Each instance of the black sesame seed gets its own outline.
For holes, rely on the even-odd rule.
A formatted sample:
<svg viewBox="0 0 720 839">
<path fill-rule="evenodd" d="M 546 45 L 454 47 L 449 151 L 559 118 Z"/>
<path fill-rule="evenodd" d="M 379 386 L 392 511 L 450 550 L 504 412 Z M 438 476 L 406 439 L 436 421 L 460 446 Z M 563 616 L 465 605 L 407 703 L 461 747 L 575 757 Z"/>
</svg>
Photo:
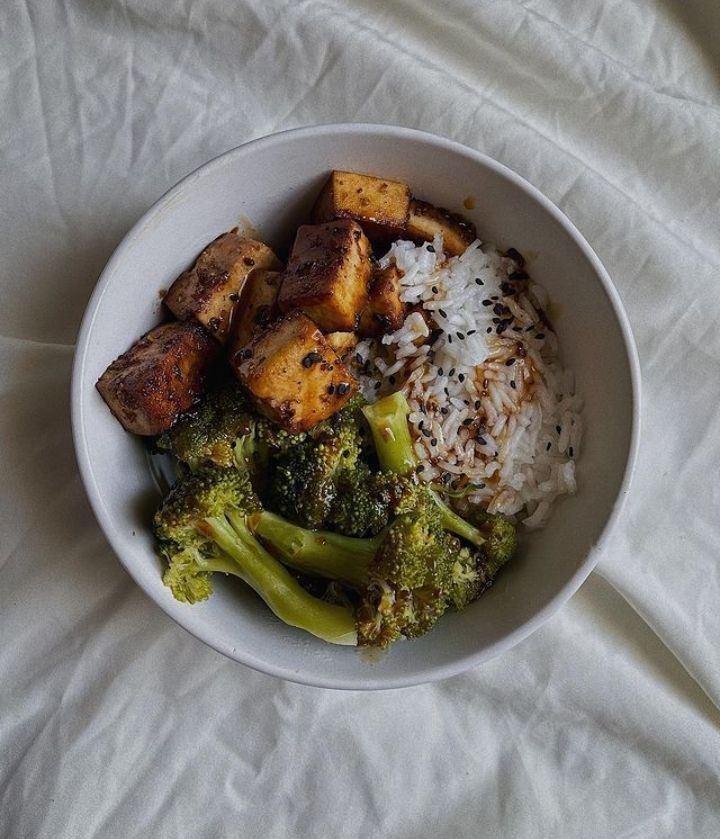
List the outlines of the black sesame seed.
<svg viewBox="0 0 720 839">
<path fill-rule="evenodd" d="M 487 306 L 493 305 L 492 304 L 492 300 L 488 299 L 484 299 L 482 302 L 482 305 Z"/>
<path fill-rule="evenodd" d="M 560 425 L 556 425 L 556 431 L 559 435 L 561 432 L 561 427 Z"/>
<path fill-rule="evenodd" d="M 492 320 L 492 322 L 496 324 L 500 324 L 502 322 L 500 317 L 493 317 Z"/>
<path fill-rule="evenodd" d="M 350 385 L 347 383 L 342 383 L 338 384 L 337 388 L 337 392 L 339 395 L 343 395 L 347 393 L 350 389 Z"/>
<path fill-rule="evenodd" d="M 499 300 L 499 296 L 495 295 L 491 295 L 491 298 L 489 298 L 493 301 L 497 301 Z"/>
<path fill-rule="evenodd" d="M 450 377 L 454 376 L 456 371 L 454 367 L 452 368 L 451 368 L 448 374 L 449 378 Z"/>
<path fill-rule="evenodd" d="M 524 271 L 515 271 L 509 275 L 510 279 L 516 281 L 521 281 L 526 280 L 529 278 L 527 273 Z"/>
<path fill-rule="evenodd" d="M 486 485 L 485 483 L 481 483 L 477 485 L 478 489 L 483 489 L 487 486 Z"/>
<path fill-rule="evenodd" d="M 427 250 L 432 253 L 435 253 L 435 249 L 433 245 L 432 244 L 428 244 L 427 246 Z"/>
<path fill-rule="evenodd" d="M 518 332 L 518 333 L 522 331 L 522 328 L 518 326 L 517 326 L 512 327 L 512 328 L 514 332 Z"/>
<path fill-rule="evenodd" d="M 470 404 L 469 400 L 465 399 L 463 401 L 466 406 L 469 406 Z"/>
<path fill-rule="evenodd" d="M 322 358 L 319 353 L 314 351 L 307 354 L 302 360 L 302 366 L 306 368 L 310 368 L 314 364 L 322 360 Z"/>
<path fill-rule="evenodd" d="M 512 247 L 507 250 L 507 256 L 514 260 L 520 267 L 523 267 L 525 263 L 525 260 L 523 256 L 518 250 Z"/>
<path fill-rule="evenodd" d="M 436 438 L 432 438 L 430 442 L 431 446 L 436 447 L 438 442 Z"/>
<path fill-rule="evenodd" d="M 446 318 L 447 318 L 447 314 L 446 313 L 442 308 L 438 308 L 438 310 L 437 310 L 441 317 Z"/>
<path fill-rule="evenodd" d="M 379 390 L 381 386 L 381 383 L 379 382 L 375 382 L 374 384 L 374 388 L 375 390 Z"/>
<path fill-rule="evenodd" d="M 481 402 L 480 400 L 476 400 L 474 404 L 474 406 L 475 410 L 479 410 L 481 406 Z"/>
<path fill-rule="evenodd" d="M 481 445 L 487 445 L 487 442 L 485 438 L 481 436 L 480 435 L 477 439 L 477 442 Z"/>
<path fill-rule="evenodd" d="M 327 387 L 327 393 L 331 395 L 334 394 L 335 390 L 335 386 L 331 384 Z"/>
<path fill-rule="evenodd" d="M 431 436 L 431 431 L 427 429 L 423 429 L 422 432 L 425 437 L 430 438 Z"/>
<path fill-rule="evenodd" d="M 416 467 L 416 471 L 419 472 L 420 472 L 424 471 L 425 467 L 424 464 L 420 464 Z"/>
<path fill-rule="evenodd" d="M 440 410 L 440 411 L 442 415 L 446 415 L 449 413 L 449 409 L 446 407 L 442 407 Z"/>
<path fill-rule="evenodd" d="M 495 314 L 500 315 L 504 314 L 506 311 L 506 307 L 499 303 L 497 303 L 493 306 L 493 310 Z"/>
<path fill-rule="evenodd" d="M 474 329 L 472 329 L 467 332 L 468 337 L 476 333 L 476 330 Z"/>
<path fill-rule="evenodd" d="M 532 331 L 535 327 L 535 324 L 531 324 L 530 326 L 526 327 L 525 331 L 528 332 Z"/>
<path fill-rule="evenodd" d="M 450 474 L 445 472 L 442 478 L 442 482 L 445 484 L 449 483 L 452 479 Z"/>
<path fill-rule="evenodd" d="M 570 446 L 568 450 L 569 454 L 571 458 L 574 457 L 574 450 L 572 446 Z"/>
<path fill-rule="evenodd" d="M 449 392 L 448 388 L 444 388 L 444 391 L 445 395 L 449 397 Z"/>
<path fill-rule="evenodd" d="M 546 451 L 549 451 L 551 448 L 551 442 L 548 442 L 546 446 Z"/>
<path fill-rule="evenodd" d="M 511 357 L 507 359 L 505 363 L 506 366 L 511 366 L 515 363 L 516 359 L 513 357 Z"/>
<path fill-rule="evenodd" d="M 484 285 L 484 284 L 483 280 L 479 278 L 475 278 L 475 283 L 478 285 Z"/>
<path fill-rule="evenodd" d="M 451 345 L 453 338 L 452 340 L 452 335 L 448 334 L 448 343 L 450 343 Z"/>
<path fill-rule="evenodd" d="M 491 333 L 492 331 L 492 327 L 488 327 L 486 330 L 487 333 Z"/>
<path fill-rule="evenodd" d="M 498 335 L 502 333 L 505 329 L 506 328 L 504 322 L 500 322 L 497 326 L 496 328 L 496 332 Z"/>
<path fill-rule="evenodd" d="M 439 376 L 443 376 L 444 374 L 444 369 L 441 367 L 442 368 L 438 368 L 438 374 Z"/>
<path fill-rule="evenodd" d="M 537 333 L 535 337 L 540 340 L 544 339 L 545 338 L 545 334 L 541 332 L 542 333 Z"/>
<path fill-rule="evenodd" d="M 388 377 L 388 381 L 389 381 L 391 385 L 394 385 L 396 381 L 396 377 L 393 375 L 392 375 Z"/>
<path fill-rule="evenodd" d="M 459 340 L 463 340 L 465 339 L 465 335 L 461 332 L 457 332 L 456 335 Z"/>
<path fill-rule="evenodd" d="M 422 431 L 424 424 L 424 420 L 420 420 L 420 421 L 418 424 L 418 429 Z"/>
<path fill-rule="evenodd" d="M 433 294 L 438 294 L 439 292 L 439 290 L 437 286 L 432 286 L 431 290 Z"/>
<path fill-rule="evenodd" d="M 467 418 L 463 420 L 462 425 L 467 426 L 471 425 L 473 421 L 473 419 L 471 418 Z"/>
<path fill-rule="evenodd" d="M 458 380 L 462 383 L 465 379 L 465 375 L 462 373 L 461 372 L 458 376 Z"/>
<path fill-rule="evenodd" d="M 516 389 L 516 382 L 513 380 L 510 381 L 510 386 L 512 389 Z"/>
</svg>

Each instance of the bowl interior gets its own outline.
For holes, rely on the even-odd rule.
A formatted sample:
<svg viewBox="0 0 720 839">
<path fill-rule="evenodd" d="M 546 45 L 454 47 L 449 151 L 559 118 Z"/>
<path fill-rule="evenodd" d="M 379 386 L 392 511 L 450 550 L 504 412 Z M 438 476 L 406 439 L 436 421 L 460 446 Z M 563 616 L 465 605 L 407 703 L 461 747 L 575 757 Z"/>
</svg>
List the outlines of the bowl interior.
<svg viewBox="0 0 720 839">
<path fill-rule="evenodd" d="M 626 488 L 635 447 L 637 392 L 636 362 L 629 332 L 615 293 L 596 258 L 571 225 L 548 201 L 521 179 L 484 156 L 440 138 L 411 131 L 377 126 L 332 126 L 280 134 L 234 150 L 193 173 L 158 202 L 128 235 L 106 268 L 88 308 L 78 346 L 73 387 L 73 419 L 80 466 L 94 510 L 116 553 L 140 586 L 178 623 L 223 653 L 266 672 L 315 685 L 358 688 L 394 687 L 448 676 L 497 653 L 530 632 L 578 587 L 594 565 L 593 552 Z M 218 581 L 213 598 L 193 607 L 175 602 L 161 581 L 160 564 L 154 553 L 147 525 L 159 499 L 143 443 L 122 431 L 93 387 L 108 363 L 161 319 L 160 294 L 210 240 L 230 227 L 252 225 L 259 235 L 284 254 L 330 169 L 352 169 L 407 181 L 417 196 L 470 216 L 482 238 L 504 247 L 516 246 L 526 257 L 532 276 L 547 288 L 566 364 L 575 370 L 578 389 L 584 398 L 584 441 L 578 467 L 579 495 L 559 502 L 546 529 L 523 537 L 522 554 L 500 576 L 494 588 L 465 612 L 446 616 L 430 635 L 398 646 L 374 661 L 352 649 L 332 647 L 279 623 L 251 591 L 234 581 Z"/>
</svg>

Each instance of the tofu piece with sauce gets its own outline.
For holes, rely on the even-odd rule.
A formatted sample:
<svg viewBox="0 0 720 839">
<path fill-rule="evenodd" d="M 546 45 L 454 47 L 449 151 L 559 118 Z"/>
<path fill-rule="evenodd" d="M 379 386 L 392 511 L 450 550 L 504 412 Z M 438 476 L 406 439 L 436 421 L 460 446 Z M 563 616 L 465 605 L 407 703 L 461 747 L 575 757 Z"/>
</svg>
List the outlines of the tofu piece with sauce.
<svg viewBox="0 0 720 839">
<path fill-rule="evenodd" d="M 439 233 L 443 235 L 443 243 L 446 254 L 453 256 L 462 254 L 466 249 L 476 238 L 476 230 L 474 225 L 462 217 L 423 201 L 412 199 L 410 206 L 410 210 L 407 228 L 407 235 L 411 238 L 417 240 L 432 241 L 435 235 Z"/>
<path fill-rule="evenodd" d="M 228 340 L 228 352 L 232 354 L 249 343 L 255 331 L 260 327 L 266 326 L 274 318 L 281 274 L 276 271 L 259 269 L 252 272 L 248 277 L 241 293 L 240 298 L 233 311 Z"/>
<path fill-rule="evenodd" d="M 387 269 L 378 270 L 371 285 L 367 304 L 361 315 L 358 332 L 361 336 L 367 338 L 375 338 L 394 331 L 401 327 L 405 316 L 405 304 L 400 300 L 402 272 L 392 263 Z"/>
<path fill-rule="evenodd" d="M 400 237 L 406 229 L 409 217 L 411 197 L 409 187 L 405 183 L 352 172 L 334 170 L 331 174 L 317 200 L 313 210 L 313 220 L 318 223 L 326 222 L 336 218 L 350 218 L 358 222 L 370 239 L 391 240 Z"/>
<path fill-rule="evenodd" d="M 259 411 L 292 433 L 308 430 L 340 410 L 357 390 L 357 383 L 336 353 L 328 344 L 316 324 L 301 312 L 296 311 L 281 318 L 256 335 L 249 345 L 231 356 L 231 364 L 241 383 L 248 389 Z"/>
<path fill-rule="evenodd" d="M 354 332 L 335 332 L 325 335 L 325 339 L 327 343 L 337 354 L 342 359 L 346 358 L 348 354 L 352 352 L 358 344 L 359 338 Z"/>
<path fill-rule="evenodd" d="M 245 283 L 253 271 L 260 269 L 280 270 L 283 266 L 267 244 L 243 237 L 236 229 L 218 237 L 203 250 L 192 267 L 177 278 L 165 296 L 164 302 L 168 309 L 180 320 L 193 318 L 206 328 L 220 343 L 225 343 L 230 325 L 232 312 L 239 299 Z"/>
<path fill-rule="evenodd" d="M 315 322 L 322 332 L 351 331 L 355 329 L 360 313 L 366 304 L 372 269 L 370 258 L 370 244 L 358 223 L 349 219 L 340 219 L 323 224 L 301 226 L 298 230 L 278 296 L 278 309 L 284 313 L 299 309 Z"/>
<path fill-rule="evenodd" d="M 96 387 L 113 414 L 128 432 L 146 436 L 159 434 L 169 429 L 181 413 L 189 409 L 202 392 L 207 371 L 218 355 L 220 349 L 216 341 L 199 325 L 193 321 L 166 323 L 154 328 L 112 363 L 98 380 Z"/>
</svg>

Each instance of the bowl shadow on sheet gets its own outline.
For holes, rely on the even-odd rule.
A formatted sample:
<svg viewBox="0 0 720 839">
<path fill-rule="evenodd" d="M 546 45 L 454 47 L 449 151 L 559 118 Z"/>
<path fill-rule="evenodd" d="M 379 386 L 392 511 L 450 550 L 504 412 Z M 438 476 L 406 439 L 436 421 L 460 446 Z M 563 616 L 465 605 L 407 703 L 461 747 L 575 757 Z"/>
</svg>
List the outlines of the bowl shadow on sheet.
<svg viewBox="0 0 720 839">
<path fill-rule="evenodd" d="M 657 0 L 657 4 L 667 17 L 673 18 L 698 46 L 702 54 L 717 76 L 720 78 L 720 4 L 704 2 L 700 0 L 685 0 L 681 2 L 674 0 Z"/>
</svg>

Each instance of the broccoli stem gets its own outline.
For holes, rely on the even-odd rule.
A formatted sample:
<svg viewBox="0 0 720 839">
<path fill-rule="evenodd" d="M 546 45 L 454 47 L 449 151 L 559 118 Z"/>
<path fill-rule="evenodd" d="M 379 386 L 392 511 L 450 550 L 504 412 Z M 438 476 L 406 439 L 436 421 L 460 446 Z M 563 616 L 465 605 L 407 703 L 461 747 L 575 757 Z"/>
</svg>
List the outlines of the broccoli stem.
<svg viewBox="0 0 720 839">
<path fill-rule="evenodd" d="M 262 547 L 248 530 L 244 516 L 237 513 L 229 513 L 230 524 L 225 518 L 205 518 L 203 528 L 213 540 L 234 562 L 219 560 L 210 560 L 208 566 L 218 564 L 218 570 L 240 577 L 262 598 L 274 614 L 286 624 L 302 629 L 327 642 L 344 645 L 357 645 L 357 637 L 354 615 L 350 609 L 324 602 L 305 591 L 283 566 Z"/>
<path fill-rule="evenodd" d="M 264 510 L 251 515 L 248 519 L 250 529 L 276 551 L 287 564 L 299 571 L 335 580 L 342 580 L 357 587 L 367 585 L 368 567 L 382 541 L 382 535 L 371 538 L 356 538 L 325 531 L 310 531 L 292 523 L 273 513 Z"/>
<path fill-rule="evenodd" d="M 408 424 L 409 405 L 403 393 L 399 391 L 382 398 L 373 404 L 363 407 L 363 413 L 370 427 L 381 468 L 399 475 L 407 476 L 415 471 L 417 460 Z M 443 528 L 460 536 L 478 547 L 482 546 L 486 540 L 478 529 L 458 515 L 433 491 L 428 489 L 441 511 Z"/>
<path fill-rule="evenodd" d="M 363 413 L 370 427 L 381 468 L 399 475 L 406 476 L 415 471 L 417 461 L 407 421 L 409 406 L 403 392 L 396 392 L 362 408 Z"/>
</svg>

